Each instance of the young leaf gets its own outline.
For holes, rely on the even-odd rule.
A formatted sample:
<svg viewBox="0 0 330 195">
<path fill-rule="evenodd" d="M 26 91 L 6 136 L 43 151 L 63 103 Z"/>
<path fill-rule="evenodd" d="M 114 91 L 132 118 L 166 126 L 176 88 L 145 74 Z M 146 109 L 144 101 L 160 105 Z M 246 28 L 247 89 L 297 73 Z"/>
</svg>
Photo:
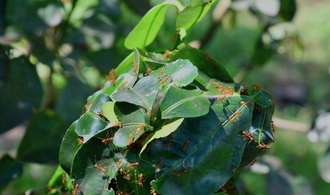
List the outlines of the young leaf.
<svg viewBox="0 0 330 195">
<path fill-rule="evenodd" d="M 152 134 L 151 135 L 144 144 L 140 152 L 140 156 L 141 155 L 149 143 L 154 140 L 159 138 L 166 137 L 173 132 L 180 126 L 184 119 L 185 118 L 181 118 L 177 119 L 174 119 L 169 122 L 168 122 L 161 127 L 162 128 L 156 131 Z"/>
<path fill-rule="evenodd" d="M 146 14 L 130 33 L 125 40 L 124 44 L 126 48 L 130 49 L 139 48 L 144 49 L 150 44 L 151 44 L 157 35 L 164 22 L 167 10 L 170 6 L 175 6 L 171 4 L 164 3 L 158 5 L 154 7 L 150 10 Z"/>
<path fill-rule="evenodd" d="M 202 92 L 197 90 L 187 90 L 174 87 L 171 87 L 167 92 L 163 100 L 160 105 L 161 114 L 162 119 L 168 119 L 172 118 L 183 117 L 188 118 L 201 116 L 207 114 L 209 110 L 210 103 L 208 99 L 202 95 Z"/>
</svg>

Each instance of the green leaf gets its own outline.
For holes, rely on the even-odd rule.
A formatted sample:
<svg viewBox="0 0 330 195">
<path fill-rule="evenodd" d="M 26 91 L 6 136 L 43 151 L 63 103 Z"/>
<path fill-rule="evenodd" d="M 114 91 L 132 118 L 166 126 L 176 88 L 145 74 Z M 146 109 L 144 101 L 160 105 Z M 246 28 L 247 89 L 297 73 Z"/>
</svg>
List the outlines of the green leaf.
<svg viewBox="0 0 330 195">
<path fill-rule="evenodd" d="M 77 121 L 76 121 L 71 124 L 71 125 L 67 130 L 62 140 L 62 141 L 59 152 L 59 161 L 60 165 L 65 172 L 69 174 L 71 173 L 71 168 L 74 158 L 75 154 L 77 151 L 81 146 L 78 139 L 79 139 L 79 137 L 75 130 L 76 128 Z"/>
<path fill-rule="evenodd" d="M 162 119 L 167 119 L 179 117 L 183 117 L 188 118 L 201 116 L 207 114 L 209 110 L 210 103 L 208 99 L 202 95 L 202 92 L 197 90 L 188 90 L 172 87 L 167 91 L 163 100 L 160 105 L 161 114 Z"/>
<path fill-rule="evenodd" d="M 268 107 L 272 105 L 273 104 L 273 100 L 271 94 L 265 90 L 258 84 L 253 84 L 253 86 L 247 90 L 249 94 L 258 105 L 262 107 Z"/>
<path fill-rule="evenodd" d="M 8 154 L 4 154 L 0 160 L 0 166 L 2 171 L 0 173 L 0 189 L 7 184 L 13 180 L 14 180 L 21 176 L 22 172 L 23 172 L 23 168 L 22 164 L 18 162 L 10 156 Z"/>
<path fill-rule="evenodd" d="M 155 178 L 156 178 L 152 183 L 153 188 L 162 194 L 211 194 L 217 191 L 233 176 L 241 160 L 246 143 L 245 139 L 241 134 L 242 129 L 249 129 L 252 113 L 252 105 L 239 105 L 244 99 L 240 97 L 235 97 L 224 101 L 215 101 L 213 104 L 209 113 L 198 118 L 189 119 L 185 119 L 176 131 L 166 138 L 162 138 L 154 142 L 150 147 L 149 155 L 157 168 Z"/>
<path fill-rule="evenodd" d="M 118 187 L 118 190 L 122 192 L 123 194 L 125 193 L 129 194 L 130 193 L 145 195 L 143 194 L 150 194 L 150 183 L 154 177 L 154 168 L 151 163 L 147 163 L 145 162 L 140 159 L 138 154 L 133 150 L 132 149 L 128 151 L 128 152 L 125 159 L 121 161 L 120 168 L 119 174 L 117 174 L 116 179 Z"/>
<path fill-rule="evenodd" d="M 179 13 L 176 22 L 176 29 L 181 31 L 180 32 L 180 38 L 183 39 L 188 33 L 194 25 L 202 19 L 209 10 L 213 4 L 216 0 L 204 3 L 200 2 L 192 2 L 192 6 L 187 7 Z"/>
<path fill-rule="evenodd" d="M 179 44 L 178 49 L 173 51 L 170 55 L 170 60 L 173 61 L 179 59 L 187 59 L 195 66 L 201 71 L 210 77 L 213 78 L 217 79 L 224 82 L 234 82 L 232 78 L 230 76 L 226 69 L 217 62 L 211 58 L 208 54 L 202 51 L 184 44 Z"/>
<path fill-rule="evenodd" d="M 147 125 L 148 119 L 144 111 L 137 107 L 132 104 L 127 103 L 123 103 L 117 102 L 115 105 L 115 112 L 119 120 L 122 123 L 122 127 L 115 133 L 113 140 L 114 145 L 118 147 L 124 147 L 131 144 L 132 143 L 137 139 L 146 131 L 152 128 L 150 127 L 152 126 Z"/>
<path fill-rule="evenodd" d="M 93 136 L 105 128 L 108 124 L 107 120 L 105 119 L 100 115 L 90 112 L 87 112 L 81 116 L 78 120 L 77 122 L 75 131 L 79 136 L 83 136 L 86 141 L 89 137 Z"/>
<path fill-rule="evenodd" d="M 258 144 L 268 144 L 275 141 L 273 133 L 274 129 L 272 122 L 272 118 L 275 108 L 273 104 L 267 108 L 263 108 L 255 104 L 255 108 L 253 112 L 252 125 L 250 129 L 249 128 L 249 133 L 254 135 Z"/>
<path fill-rule="evenodd" d="M 106 144 L 102 144 L 100 139 L 93 137 L 80 147 L 75 156 L 72 166 L 71 173 L 71 177 L 75 178 L 74 187 L 78 186 L 77 193 L 83 192 L 85 194 L 111 194 L 114 190 L 108 190 L 108 185 L 117 172 L 117 167 L 116 163 L 118 159 L 123 158 L 121 153 L 110 148 Z"/>
<path fill-rule="evenodd" d="M 107 102 L 102 105 L 102 111 L 104 115 L 110 122 L 114 123 L 118 123 L 119 121 L 114 111 L 115 102 Z"/>
<path fill-rule="evenodd" d="M 155 130 L 155 132 L 149 136 L 150 137 L 146 139 L 148 140 L 143 144 L 142 150 L 141 148 L 140 155 L 141 155 L 149 143 L 154 140 L 159 138 L 166 137 L 173 132 L 180 126 L 184 119 L 182 118 L 178 118 L 180 119 L 175 119 L 168 121 L 166 119 L 166 123 L 164 125 L 163 123 L 161 127 L 159 130 Z"/>
<path fill-rule="evenodd" d="M 155 76 L 148 76 L 142 78 L 137 82 L 133 88 L 126 88 L 115 93 L 110 96 L 114 100 L 112 101 L 121 102 L 127 102 L 135 105 L 140 106 L 146 109 L 148 113 L 150 113 L 153 105 L 158 93 L 158 82 Z"/>
<path fill-rule="evenodd" d="M 59 117 L 53 112 L 49 110 L 41 110 L 37 112 L 30 118 L 26 133 L 21 142 L 18 149 L 17 154 L 17 159 L 26 162 L 46 163 L 53 164 L 58 162 L 58 153 L 60 146 L 61 141 L 64 128 L 63 124 Z"/>
<path fill-rule="evenodd" d="M 165 3 L 156 6 L 147 12 L 141 20 L 130 33 L 125 40 L 124 44 L 126 48 L 130 49 L 139 48 L 144 49 L 150 44 L 151 44 L 157 35 L 164 22 L 166 14 L 168 8 L 173 5 Z"/>
</svg>

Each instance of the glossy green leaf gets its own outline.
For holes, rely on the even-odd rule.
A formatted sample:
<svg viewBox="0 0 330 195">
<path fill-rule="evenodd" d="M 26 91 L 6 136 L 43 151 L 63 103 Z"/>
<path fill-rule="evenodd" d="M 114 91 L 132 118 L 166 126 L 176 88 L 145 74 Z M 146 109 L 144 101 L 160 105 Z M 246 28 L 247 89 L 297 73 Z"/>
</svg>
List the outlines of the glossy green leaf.
<svg viewBox="0 0 330 195">
<path fill-rule="evenodd" d="M 142 194 L 140 195 L 146 194 L 150 194 L 150 183 L 154 177 L 154 168 L 151 163 L 147 163 L 145 162 L 140 159 L 138 154 L 133 150 L 129 150 L 126 156 L 126 159 L 121 162 L 120 167 L 121 171 L 117 175 L 116 180 L 118 185 L 118 189 L 121 193 L 125 193 Z"/>
<path fill-rule="evenodd" d="M 105 84 L 104 88 L 101 89 L 90 96 L 89 96 L 87 101 L 90 103 L 95 101 L 95 98 L 101 94 L 110 95 L 118 90 L 123 88 L 126 87 L 130 87 L 135 83 L 136 79 L 136 77 L 129 73 L 126 73 L 119 76 L 118 77 L 114 83 L 112 84 L 109 82 Z"/>
<path fill-rule="evenodd" d="M 80 136 L 83 136 L 87 141 L 87 138 L 96 134 L 102 130 L 108 125 L 108 121 L 101 116 L 91 112 L 87 112 L 81 116 L 78 120 L 76 126 L 76 130 L 75 128 L 76 133 Z"/>
<path fill-rule="evenodd" d="M 235 170 L 239 165 L 246 143 L 243 136 L 239 136 L 242 130 L 249 128 L 252 115 L 252 106 L 239 106 L 242 100 L 239 96 L 223 102 L 214 102 L 209 113 L 198 118 L 189 119 L 185 119 L 176 131 L 168 137 L 159 139 L 150 146 L 150 156 L 157 167 L 156 174 L 156 180 L 151 183 L 153 187 L 162 194 L 211 194 L 215 192 L 231 178 L 235 174 Z M 233 114 L 239 112 L 239 115 Z"/>
<path fill-rule="evenodd" d="M 148 113 L 150 113 L 153 105 L 158 93 L 158 82 L 155 76 L 148 76 L 141 79 L 135 84 L 133 88 L 126 88 L 115 93 L 110 96 L 114 100 L 112 101 L 121 102 L 127 102 L 135 105 L 140 106 L 146 109 Z"/>
<path fill-rule="evenodd" d="M 111 194 L 113 190 L 108 190 L 108 185 L 116 173 L 117 169 L 116 162 L 122 155 L 121 153 L 115 153 L 115 151 L 110 149 L 108 145 L 102 144 L 100 139 L 94 137 L 90 139 L 85 143 L 81 146 L 75 155 L 71 170 L 71 176 L 75 179 L 74 186 L 78 185 L 77 193 L 82 192 L 86 194 Z"/>
<path fill-rule="evenodd" d="M 70 174 L 71 168 L 74 158 L 75 154 L 80 147 L 81 145 L 79 142 L 79 137 L 75 130 L 76 128 L 77 121 L 71 124 L 71 125 L 67 130 L 62 140 L 62 141 L 59 152 L 59 161 L 60 165 L 65 172 L 69 174 Z"/>
<path fill-rule="evenodd" d="M 248 89 L 248 92 L 249 94 L 258 105 L 262 107 L 268 107 L 272 105 L 273 104 L 273 100 L 271 94 L 264 89 L 258 84 L 254 84 L 251 88 Z"/>
<path fill-rule="evenodd" d="M 210 77 L 213 78 L 217 79 L 224 82 L 233 82 L 233 80 L 230 76 L 226 69 L 217 62 L 211 58 L 208 54 L 202 51 L 195 48 L 190 47 L 189 45 L 182 44 L 178 46 L 178 49 L 173 51 L 170 55 L 170 60 L 173 61 L 179 59 L 187 59 L 195 66 L 201 71 Z"/>
<path fill-rule="evenodd" d="M 213 4 L 214 2 L 215 4 L 216 0 L 212 1 L 211 1 L 204 3 L 200 2 L 194 3 L 192 1 L 192 6 L 189 6 L 187 7 L 183 10 L 179 12 L 176 22 L 176 29 L 179 30 L 183 31 L 185 32 L 180 32 L 181 37 L 179 38 L 183 39 L 185 36 L 191 29 L 194 25 L 202 19 L 209 10 Z"/>
<path fill-rule="evenodd" d="M 168 119 L 172 118 L 183 117 L 188 118 L 201 116 L 207 114 L 209 110 L 210 103 L 208 99 L 204 96 L 203 96 L 201 91 L 195 90 L 188 90 L 172 87 L 167 91 L 167 92 L 163 100 L 160 105 L 161 114 L 162 119 Z"/>
<path fill-rule="evenodd" d="M 180 126 L 184 119 L 182 118 L 178 118 L 180 119 L 174 119 L 170 121 L 166 121 L 166 123 L 162 125 L 160 129 L 158 130 L 154 130 L 156 131 L 152 134 L 151 135 L 144 144 L 140 152 L 141 155 L 145 149 L 150 142 L 156 139 L 163 138 L 161 137 L 166 137 L 172 133 Z"/>
<path fill-rule="evenodd" d="M 141 20 L 130 33 L 125 40 L 124 46 L 129 49 L 137 48 L 141 48 L 143 49 L 150 44 L 151 44 L 157 35 L 165 19 L 166 13 L 168 8 L 174 5 L 164 3 L 158 5 L 154 7 L 147 13 L 144 16 Z"/>
<path fill-rule="evenodd" d="M 95 114 L 97 114 L 103 110 L 101 108 L 104 104 L 109 103 L 110 103 L 111 99 L 109 95 L 101 93 L 101 94 L 98 95 L 92 103 L 91 101 L 91 104 L 86 110 Z"/>
<path fill-rule="evenodd" d="M 58 166 L 53 175 L 49 181 L 47 185 L 48 188 L 53 190 L 54 189 L 60 190 L 62 188 L 68 187 L 66 186 L 72 187 L 71 181 L 70 180 L 68 176 L 61 167 L 62 166 Z"/>
<path fill-rule="evenodd" d="M 198 69 L 188 60 L 179 59 L 179 60 L 174 61 L 166 64 L 163 68 L 160 68 L 152 72 L 151 75 L 157 75 L 157 79 L 158 78 L 161 85 L 165 85 L 170 86 L 175 85 L 180 87 L 189 85 L 198 75 Z"/>
<path fill-rule="evenodd" d="M 21 176 L 21 175 L 23 171 L 23 165 L 17 161 L 7 154 L 6 154 L 2 156 L 0 160 L 0 166 L 2 171 L 0 173 L 0 189 L 7 184 L 13 180 L 14 180 Z"/>
<path fill-rule="evenodd" d="M 268 144 L 275 141 L 275 140 L 273 133 L 274 129 L 272 122 L 272 118 L 274 111 L 274 105 L 270 106 L 266 108 L 262 108 L 259 106 L 259 108 L 257 104 L 253 112 L 252 125 L 250 129 L 249 130 L 250 133 L 254 135 L 258 144 Z"/>
<path fill-rule="evenodd" d="M 131 144 L 132 143 L 142 135 L 143 133 L 151 128 L 150 126 L 146 124 L 148 121 L 148 119 L 144 111 L 137 107 L 131 104 L 117 102 L 114 109 L 117 116 L 119 120 L 122 124 L 122 126 L 115 134 L 113 140 L 114 145 L 118 147 L 124 147 Z"/>
<path fill-rule="evenodd" d="M 110 122 L 114 123 L 118 123 L 119 121 L 114 111 L 115 102 L 107 102 L 102 105 L 102 111 L 104 115 Z"/>
</svg>

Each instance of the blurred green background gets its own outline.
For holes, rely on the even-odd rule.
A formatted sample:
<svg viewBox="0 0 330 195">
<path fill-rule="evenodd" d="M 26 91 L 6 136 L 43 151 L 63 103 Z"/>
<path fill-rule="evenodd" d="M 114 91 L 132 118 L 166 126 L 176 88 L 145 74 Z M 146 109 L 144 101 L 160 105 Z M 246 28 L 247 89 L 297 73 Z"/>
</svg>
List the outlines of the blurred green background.
<svg viewBox="0 0 330 195">
<path fill-rule="evenodd" d="M 127 0 L 25 0 L 0 0 L 0 166 L 0 194 L 22 194 L 27 190 L 38 192 L 46 186 L 58 163 L 58 151 L 63 135 L 70 124 L 80 116 L 87 97 L 102 86 L 109 71 L 116 66 L 131 52 L 123 47 L 124 39 L 146 12 L 154 5 L 164 1 L 158 0 L 143 0 L 139 1 Z M 210 14 L 205 17 L 193 30 L 186 42 L 202 49 L 223 64 L 236 81 L 246 85 L 258 83 L 273 94 L 277 106 L 274 119 L 276 141 L 257 163 L 243 173 L 239 184 L 243 190 L 242 194 L 328 194 L 330 190 L 330 140 L 330 118 L 324 119 L 322 128 L 316 125 L 316 118 L 321 113 L 326 114 L 330 107 L 330 64 L 330 25 L 329 18 L 330 2 L 322 0 L 302 0 L 298 1 L 272 0 L 263 1 L 241 0 L 221 0 Z M 175 11 L 169 10 L 165 26 L 148 50 L 159 52 L 172 49 L 174 25 L 171 18 L 175 17 Z M 189 5 L 190 0 L 181 0 L 182 5 Z M 219 16 L 222 9 L 224 14 Z"/>
</svg>

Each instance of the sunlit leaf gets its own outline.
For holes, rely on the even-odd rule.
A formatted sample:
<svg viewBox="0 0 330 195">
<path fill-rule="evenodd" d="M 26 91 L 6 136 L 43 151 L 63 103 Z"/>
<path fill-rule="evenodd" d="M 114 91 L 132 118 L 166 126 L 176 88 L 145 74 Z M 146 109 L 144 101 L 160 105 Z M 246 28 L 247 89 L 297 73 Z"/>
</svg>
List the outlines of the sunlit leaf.
<svg viewBox="0 0 330 195">
<path fill-rule="evenodd" d="M 167 91 L 167 92 L 163 100 L 160 105 L 161 114 L 163 119 L 167 119 L 171 118 L 182 117 L 188 118 L 201 116 L 207 114 L 209 110 L 210 103 L 208 99 L 201 94 L 203 93 L 197 90 L 188 90 L 172 87 Z"/>
<path fill-rule="evenodd" d="M 146 143 L 145 142 L 140 152 L 141 155 L 145 149 L 150 142 L 154 140 L 159 138 L 166 137 L 172 133 L 180 126 L 184 119 L 182 118 L 178 118 L 180 119 L 175 119 L 170 121 L 170 122 L 165 123 L 160 129 L 156 131 L 152 134 L 151 133 L 150 139 L 149 137 Z"/>
<path fill-rule="evenodd" d="M 130 33 L 125 40 L 124 44 L 126 48 L 131 49 L 136 48 L 140 48 L 144 49 L 147 46 L 154 40 L 158 33 L 164 21 L 166 14 L 167 9 L 171 6 L 173 6 L 173 5 L 163 3 L 165 4 L 160 4 L 154 7 L 147 13 L 144 16 L 141 20 Z"/>
</svg>

